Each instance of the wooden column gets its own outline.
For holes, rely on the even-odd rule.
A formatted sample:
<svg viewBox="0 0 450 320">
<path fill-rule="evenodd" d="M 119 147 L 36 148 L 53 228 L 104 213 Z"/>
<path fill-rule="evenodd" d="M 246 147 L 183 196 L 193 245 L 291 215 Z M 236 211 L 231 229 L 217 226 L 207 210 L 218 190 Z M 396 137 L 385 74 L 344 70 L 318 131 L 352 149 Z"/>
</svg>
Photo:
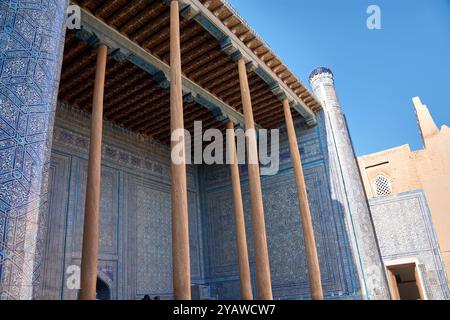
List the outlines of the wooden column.
<svg viewBox="0 0 450 320">
<path fill-rule="evenodd" d="M 268 250 L 267 243 L 263 202 L 261 188 L 259 162 L 255 160 L 255 163 L 248 163 L 248 169 L 249 183 L 251 199 L 252 217 L 254 236 L 254 249 L 256 268 L 257 284 L 259 299 L 264 300 L 272 300 L 272 291 L 270 269 Z M 248 159 L 259 159 L 258 155 L 256 135 L 249 87 L 248 82 L 245 59 L 239 58 L 238 64 L 241 92 L 245 121 L 245 128 L 247 132 L 246 136 Z"/>
<path fill-rule="evenodd" d="M 253 296 L 251 284 L 250 266 L 249 261 L 247 243 L 245 224 L 244 212 L 242 198 L 238 160 L 236 152 L 236 147 L 234 129 L 234 124 L 230 120 L 227 124 L 227 130 L 233 130 L 233 135 L 226 140 L 228 144 L 227 149 L 229 153 L 229 158 L 231 161 L 230 168 L 231 166 L 231 175 L 233 195 L 234 209 L 236 232 L 237 249 L 239 266 L 240 277 L 241 299 L 244 300 L 253 300 Z"/>
<path fill-rule="evenodd" d="M 187 194 L 186 169 L 185 162 L 181 164 L 175 164 L 172 160 L 171 169 L 172 221 L 172 246 L 173 268 L 173 282 L 174 296 L 176 300 L 191 300 L 190 268 L 189 237 L 188 215 Z M 170 79 L 171 83 L 170 102 L 171 132 L 180 129 L 184 129 L 182 89 L 181 64 L 180 35 L 179 10 L 179 4 L 177 0 L 172 0 L 170 7 Z M 172 151 L 180 142 L 176 141 L 172 141 Z M 184 142 L 183 142 L 183 154 L 185 157 Z"/>
<path fill-rule="evenodd" d="M 308 199 L 299 149 L 291 112 L 289 102 L 287 99 L 283 99 L 283 105 L 287 130 L 291 154 L 298 194 L 304 241 L 305 245 L 307 262 L 307 266 L 309 278 L 312 297 L 313 300 L 323 300 L 323 295 L 320 271 L 313 226 Z"/>
<path fill-rule="evenodd" d="M 108 48 L 104 45 L 100 45 L 98 49 L 95 82 L 93 98 L 91 125 L 91 132 L 89 152 L 88 169 L 86 192 L 84 223 L 83 241 L 81 265 L 81 285 L 80 300 L 96 300 L 96 289 L 98 260 L 99 228 L 101 183 L 101 165 L 102 143 L 103 113 L 103 105 L 107 54 Z"/>
</svg>

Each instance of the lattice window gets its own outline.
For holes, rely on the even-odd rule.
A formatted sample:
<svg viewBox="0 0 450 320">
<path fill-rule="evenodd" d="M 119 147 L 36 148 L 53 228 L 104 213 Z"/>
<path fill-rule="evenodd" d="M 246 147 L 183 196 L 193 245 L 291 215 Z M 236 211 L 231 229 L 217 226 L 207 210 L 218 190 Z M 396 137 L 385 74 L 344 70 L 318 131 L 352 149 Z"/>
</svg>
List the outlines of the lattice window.
<svg viewBox="0 0 450 320">
<path fill-rule="evenodd" d="M 387 196 L 392 194 L 392 190 L 390 180 L 386 177 L 382 175 L 378 175 L 375 180 L 375 191 L 377 196 Z"/>
</svg>

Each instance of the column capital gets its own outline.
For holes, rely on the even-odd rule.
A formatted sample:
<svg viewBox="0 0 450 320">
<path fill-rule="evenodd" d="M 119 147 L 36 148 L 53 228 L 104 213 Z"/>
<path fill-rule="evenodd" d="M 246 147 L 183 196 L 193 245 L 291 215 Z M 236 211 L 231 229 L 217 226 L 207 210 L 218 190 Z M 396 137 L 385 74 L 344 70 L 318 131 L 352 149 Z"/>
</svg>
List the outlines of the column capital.
<svg viewBox="0 0 450 320">
<path fill-rule="evenodd" d="M 116 48 L 118 49 L 111 50 L 111 51 L 109 54 L 112 58 L 119 62 L 124 62 L 126 59 L 127 61 L 130 54 L 130 53 L 120 48 Z"/>
<path fill-rule="evenodd" d="M 178 0 L 180 4 L 180 15 L 184 17 L 185 19 L 190 20 L 194 19 L 196 17 L 200 14 L 200 11 L 198 7 L 186 0 Z"/>
<path fill-rule="evenodd" d="M 256 62 L 249 60 L 251 61 L 246 62 L 246 68 L 248 73 L 253 72 L 255 72 L 258 66 Z"/>
<path fill-rule="evenodd" d="M 198 95 L 196 93 L 190 92 L 185 93 L 183 90 L 183 101 L 186 103 L 192 103 L 196 101 Z"/>
<path fill-rule="evenodd" d="M 111 41 L 106 37 L 99 38 L 96 34 L 85 29 L 83 29 L 76 32 L 75 35 L 77 38 L 87 43 L 91 47 L 95 49 L 99 49 L 100 45 L 104 45 L 108 47 L 108 55 L 117 61 L 122 62 L 129 59 L 132 54 L 130 51 L 123 47 L 119 47 Z"/>
<path fill-rule="evenodd" d="M 236 61 L 243 57 L 242 53 L 234 42 L 230 37 L 225 37 L 220 40 L 220 45 L 223 52 L 228 55 L 235 61 Z"/>
<path fill-rule="evenodd" d="M 309 127 L 312 127 L 317 125 L 317 119 L 314 117 L 306 117 L 308 118 L 304 118 L 304 119 L 306 123 Z"/>
<path fill-rule="evenodd" d="M 228 122 L 233 124 L 233 128 L 236 129 L 240 129 L 245 130 L 245 124 L 242 122 L 241 122 L 232 116 L 227 115 L 227 120 Z"/>
<path fill-rule="evenodd" d="M 154 80 L 158 83 L 161 88 L 165 89 L 169 89 L 170 87 L 170 81 L 166 75 L 163 71 L 160 71 L 153 75 Z"/>
<path fill-rule="evenodd" d="M 229 119 L 228 115 L 221 110 L 222 109 L 216 108 L 218 109 L 212 110 L 213 116 L 216 120 L 222 123 L 226 124 L 226 123 Z"/>
<path fill-rule="evenodd" d="M 100 40 L 97 35 L 88 31 L 84 29 L 81 29 L 75 33 L 75 36 L 79 39 L 85 42 L 90 46 L 95 48 L 99 46 Z"/>
<path fill-rule="evenodd" d="M 233 125 L 239 124 L 239 121 L 233 117 L 228 115 L 228 120 L 233 123 Z"/>
<path fill-rule="evenodd" d="M 223 52 L 229 56 L 232 60 L 236 62 L 241 59 L 244 59 L 246 63 L 251 63 L 255 66 L 254 67 L 256 71 L 257 64 L 247 55 L 240 50 L 238 45 L 230 38 L 230 37 L 226 36 L 220 40 L 220 45 Z"/>
<path fill-rule="evenodd" d="M 238 127 L 243 127 L 243 125 L 239 120 L 232 116 L 227 114 L 227 118 L 228 122 L 234 123 L 233 124 L 233 126 Z"/>
<path fill-rule="evenodd" d="M 288 99 L 286 92 L 283 88 L 281 88 L 280 84 L 276 82 L 270 86 L 271 91 L 282 101 L 285 99 Z"/>
</svg>

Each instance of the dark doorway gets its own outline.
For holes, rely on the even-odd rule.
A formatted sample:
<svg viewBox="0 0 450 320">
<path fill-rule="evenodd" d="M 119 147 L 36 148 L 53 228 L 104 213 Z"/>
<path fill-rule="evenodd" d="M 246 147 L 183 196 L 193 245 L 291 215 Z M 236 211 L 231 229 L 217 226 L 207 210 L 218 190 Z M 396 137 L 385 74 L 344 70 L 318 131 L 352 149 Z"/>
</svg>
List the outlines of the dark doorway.
<svg viewBox="0 0 450 320">
<path fill-rule="evenodd" d="M 421 282 L 419 275 L 419 271 L 415 263 L 410 263 L 412 264 L 407 264 L 391 266 L 388 267 L 388 274 L 390 282 L 391 289 L 394 300 L 421 300 L 425 299 Z"/>
<path fill-rule="evenodd" d="M 96 291 L 96 299 L 99 300 L 111 300 L 110 290 L 109 286 L 102 280 L 103 279 L 97 278 Z"/>
</svg>

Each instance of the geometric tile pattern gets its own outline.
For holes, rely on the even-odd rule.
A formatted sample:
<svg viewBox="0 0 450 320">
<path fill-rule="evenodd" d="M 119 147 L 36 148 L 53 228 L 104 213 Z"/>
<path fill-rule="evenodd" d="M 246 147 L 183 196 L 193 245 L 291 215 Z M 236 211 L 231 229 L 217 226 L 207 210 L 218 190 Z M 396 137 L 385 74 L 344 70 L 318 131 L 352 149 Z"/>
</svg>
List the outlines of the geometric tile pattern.
<svg viewBox="0 0 450 320">
<path fill-rule="evenodd" d="M 106 122 L 104 131 L 102 185 L 101 230 L 108 230 L 107 241 L 100 241 L 100 257 L 99 274 L 113 288 L 114 296 L 120 299 L 134 299 L 148 293 L 166 298 L 172 298 L 171 275 L 171 248 L 169 150 L 162 146 L 140 141 L 135 135 Z M 52 157 L 53 178 L 50 182 L 53 190 L 68 190 L 63 204 L 53 202 L 50 207 L 50 220 L 48 224 L 53 231 L 49 236 L 45 255 L 46 269 L 53 268 L 59 260 L 65 268 L 54 267 L 54 272 L 46 272 L 42 291 L 45 297 L 76 299 L 75 293 L 64 288 L 65 270 L 69 264 L 79 264 L 82 223 L 79 218 L 83 215 L 88 138 L 89 116 L 64 105 L 59 105 L 56 120 Z M 198 184 L 196 170 L 188 166 L 189 213 L 192 283 L 209 284 L 212 295 L 224 299 L 239 299 L 239 280 L 235 245 L 234 222 L 228 165 L 202 166 Z M 327 298 L 340 299 L 361 299 L 360 280 L 355 265 L 359 255 L 351 243 L 343 206 L 334 195 L 332 178 L 327 158 L 326 136 L 320 125 L 312 130 L 298 126 L 297 130 L 315 231 L 324 290 Z M 310 295 L 300 217 L 286 133 L 281 130 L 280 173 L 273 177 L 263 177 L 262 184 L 274 297 L 281 299 L 308 299 Z M 250 203 L 246 166 L 241 166 L 241 173 L 244 205 L 252 273 L 253 288 L 256 288 Z M 59 239 L 65 239 L 63 248 Z M 197 204 L 200 193 L 201 207 Z"/>
<path fill-rule="evenodd" d="M 46 223 L 44 212 L 46 212 L 47 178 L 55 105 L 58 87 L 65 31 L 65 21 L 67 1 L 55 0 L 38 1 L 22 0 L 1 0 L 0 5 L 0 299 L 30 299 L 34 297 L 33 289 L 38 284 L 43 228 Z"/>
<path fill-rule="evenodd" d="M 171 244 L 171 216 L 168 214 L 159 214 L 162 212 L 170 212 L 171 205 L 169 192 L 141 186 L 137 188 L 137 197 L 142 200 L 142 204 L 138 208 L 138 217 L 137 235 L 140 242 L 152 245 L 137 245 L 137 259 L 138 263 L 141 267 L 137 269 L 137 293 L 141 295 L 147 294 L 150 290 L 159 295 L 170 293 L 172 290 L 172 263 L 171 252 L 168 250 L 160 250 L 163 248 L 170 248 Z M 158 266 L 166 266 L 163 268 Z"/>
<path fill-rule="evenodd" d="M 121 166 L 136 169 L 134 170 L 144 171 L 158 179 L 166 181 L 170 181 L 170 164 L 169 160 L 170 150 L 167 146 L 159 144 L 155 140 L 138 138 L 131 132 L 105 121 L 105 127 L 113 129 L 108 131 L 116 133 L 110 139 L 102 142 L 102 147 L 103 159 L 116 163 Z M 89 114 L 62 103 L 58 102 L 57 121 L 53 134 L 53 143 L 62 146 L 66 146 L 70 147 L 69 153 L 73 154 L 86 153 L 89 146 L 89 136 L 85 129 L 89 127 Z M 130 137 L 132 142 L 138 140 L 141 144 L 145 143 L 147 149 L 138 151 L 132 146 L 125 148 L 117 148 L 117 143 Z M 188 178 L 188 183 L 192 182 L 192 171 L 188 168 L 187 172 Z M 191 183 L 188 187 L 192 187 Z M 76 127 L 74 121 L 77 125 Z"/>
<path fill-rule="evenodd" d="M 101 230 L 108 230 L 108 238 L 117 232 L 117 236 L 100 243 L 100 268 L 107 267 L 109 271 L 99 273 L 111 286 L 119 299 L 134 299 L 148 293 L 166 298 L 172 298 L 171 270 L 170 177 L 167 173 L 170 151 L 162 146 L 139 142 L 137 136 L 105 122 L 103 150 Z M 65 105 L 60 105 L 57 112 L 52 155 L 52 190 L 59 190 L 58 196 L 65 204 L 53 202 L 50 207 L 49 235 L 46 249 L 45 268 L 54 272 L 45 272 L 42 297 L 72 299 L 76 298 L 75 293 L 64 288 L 65 268 L 71 264 L 79 264 L 81 225 L 79 218 L 83 213 L 86 163 L 88 148 L 88 116 Z M 189 211 L 192 283 L 210 284 L 213 296 L 232 299 L 239 298 L 239 283 L 235 245 L 234 224 L 230 185 L 229 166 L 203 167 L 198 186 L 195 170 L 188 166 Z M 300 147 L 305 167 L 305 175 L 314 223 L 324 289 L 328 298 L 357 299 L 360 295 L 359 281 L 355 271 L 354 254 L 348 239 L 342 209 L 331 196 L 322 132 L 317 128 L 307 130 L 298 126 Z M 274 294 L 275 298 L 294 299 L 307 299 L 310 295 L 299 212 L 286 133 L 281 131 L 280 173 L 276 176 L 263 178 L 262 183 Z M 241 173 L 246 223 L 251 261 L 253 288 L 256 288 L 249 192 L 247 184 L 247 169 L 242 165 Z M 200 208 L 198 204 L 198 194 L 202 195 Z M 67 190 L 67 196 L 62 197 L 61 190 Z M 118 251 L 110 251 L 117 244 Z M 115 178 L 108 178 L 116 171 Z"/>
<path fill-rule="evenodd" d="M 312 215 L 321 271 L 323 288 L 326 297 L 336 299 L 356 299 L 360 297 L 359 281 L 357 277 L 352 249 L 348 239 L 342 206 L 332 199 L 329 172 L 324 157 L 325 150 L 323 142 L 324 138 L 319 128 L 309 129 L 298 126 L 297 130 L 309 200 Z M 296 189 L 290 153 L 286 138 L 286 134 L 283 130 L 280 134 L 280 171 L 276 176 L 262 177 L 262 187 L 273 291 L 274 299 L 310 299 L 309 281 L 306 266 L 306 258 Z M 236 299 L 240 298 L 238 263 L 236 255 L 236 242 L 230 172 L 227 166 L 204 167 L 201 174 L 204 218 L 203 228 L 207 269 L 206 280 L 211 287 L 213 295 L 223 299 Z M 253 288 L 256 292 L 252 223 L 251 218 L 251 209 L 246 166 L 241 166 L 240 171 L 248 245 L 253 281 Z"/>
<path fill-rule="evenodd" d="M 47 200 L 54 118 L 64 42 L 67 0 L 0 0 L 0 299 L 27 299 L 38 298 L 42 249 L 46 234 L 46 227 L 53 225 L 48 220 L 49 205 Z M 102 200 L 102 211 L 112 215 L 102 217 L 101 222 L 108 232 L 99 243 L 104 248 L 99 265 L 99 273 L 115 290 L 115 298 L 134 298 L 148 290 L 170 295 L 170 274 L 160 268 L 169 268 L 170 237 L 155 237 L 151 234 L 159 224 L 169 229 L 168 216 L 170 212 L 168 158 L 155 160 L 151 154 L 134 150 L 129 146 L 117 148 L 117 139 L 107 142 L 103 146 L 104 166 L 108 166 L 104 182 L 106 193 Z M 371 228 L 366 222 L 357 224 L 357 228 L 364 229 L 357 235 L 365 251 L 360 255 L 348 238 L 344 209 L 333 197 L 329 163 L 327 161 L 327 143 L 322 122 L 318 128 L 301 132 L 300 148 L 303 158 L 308 192 L 315 229 L 324 288 L 328 298 L 358 298 L 360 293 L 358 274 L 355 267 L 355 260 L 362 260 L 367 266 L 377 262 L 379 258 Z M 212 167 L 205 168 L 202 190 L 202 211 L 197 206 L 198 187 L 195 170 L 189 170 L 190 237 L 193 281 L 207 281 L 220 298 L 236 298 L 239 293 L 233 229 L 231 200 L 217 201 L 229 187 L 228 167 L 222 165 L 219 171 Z M 281 159 L 280 175 L 262 180 L 270 256 L 272 265 L 275 298 L 309 298 L 309 293 L 303 240 L 288 148 L 284 138 Z M 59 168 L 72 172 L 75 164 L 81 180 L 77 181 L 66 179 L 68 191 L 66 218 L 62 228 L 58 228 L 68 245 L 61 250 L 63 267 L 68 263 L 79 263 L 80 253 L 82 198 L 88 135 L 85 131 L 73 132 L 69 131 L 56 131 L 58 142 L 76 141 L 71 155 L 55 152 L 56 159 L 70 164 Z M 245 212 L 248 221 L 250 204 L 245 167 L 241 167 Z M 367 221 L 366 209 L 363 204 L 354 215 L 360 221 Z M 340 117 L 338 130 L 348 140 L 345 122 Z M 247 221 L 250 253 L 252 257 L 251 222 Z M 211 182 L 219 192 L 217 198 L 208 198 L 212 193 Z M 348 159 L 352 158 L 349 141 L 344 141 Z M 370 279 L 380 280 L 381 276 L 371 272 Z M 357 167 L 348 160 L 349 169 L 353 173 Z M 253 288 L 255 288 L 254 263 L 252 258 Z M 140 187 L 134 183 L 139 179 L 146 181 Z M 359 176 L 351 174 L 352 182 L 359 181 Z M 374 297 L 383 296 L 386 292 L 375 292 Z M 64 268 L 60 278 L 64 287 Z M 221 227 L 216 233 L 210 226 Z M 362 190 L 359 184 L 354 183 L 355 189 Z M 66 172 L 58 172 L 59 176 L 66 177 Z M 145 261 L 136 261 L 136 256 L 142 257 Z M 159 250 L 155 251 L 147 245 L 152 245 Z M 203 230 L 195 229 L 201 223 Z M 64 288 L 59 288 L 64 298 Z"/>
<path fill-rule="evenodd" d="M 432 300 L 445 299 L 450 299 L 450 295 L 449 286 L 446 278 L 436 235 L 425 195 L 422 190 L 417 190 L 393 196 L 383 197 L 370 200 L 370 205 L 383 259 L 387 263 L 408 259 L 416 262 L 422 274 L 423 283 L 428 299 Z"/>
<path fill-rule="evenodd" d="M 144 140 L 136 134 L 105 122 L 103 133 L 100 221 L 99 264 L 98 276 L 109 286 L 113 299 L 138 299 L 148 294 L 166 299 L 173 298 L 172 280 L 170 174 L 170 149 L 151 140 Z M 67 271 L 70 265 L 80 265 L 86 184 L 90 116 L 87 114 L 63 104 L 58 104 L 56 115 L 51 157 L 51 165 L 49 185 L 50 193 L 49 215 L 41 287 L 41 297 L 47 299 L 77 299 L 77 291 L 69 288 L 66 283 L 70 275 Z M 198 190 L 195 170 L 188 166 L 188 182 L 191 270 L 192 282 L 201 282 L 201 248 L 198 221 Z"/>
</svg>

